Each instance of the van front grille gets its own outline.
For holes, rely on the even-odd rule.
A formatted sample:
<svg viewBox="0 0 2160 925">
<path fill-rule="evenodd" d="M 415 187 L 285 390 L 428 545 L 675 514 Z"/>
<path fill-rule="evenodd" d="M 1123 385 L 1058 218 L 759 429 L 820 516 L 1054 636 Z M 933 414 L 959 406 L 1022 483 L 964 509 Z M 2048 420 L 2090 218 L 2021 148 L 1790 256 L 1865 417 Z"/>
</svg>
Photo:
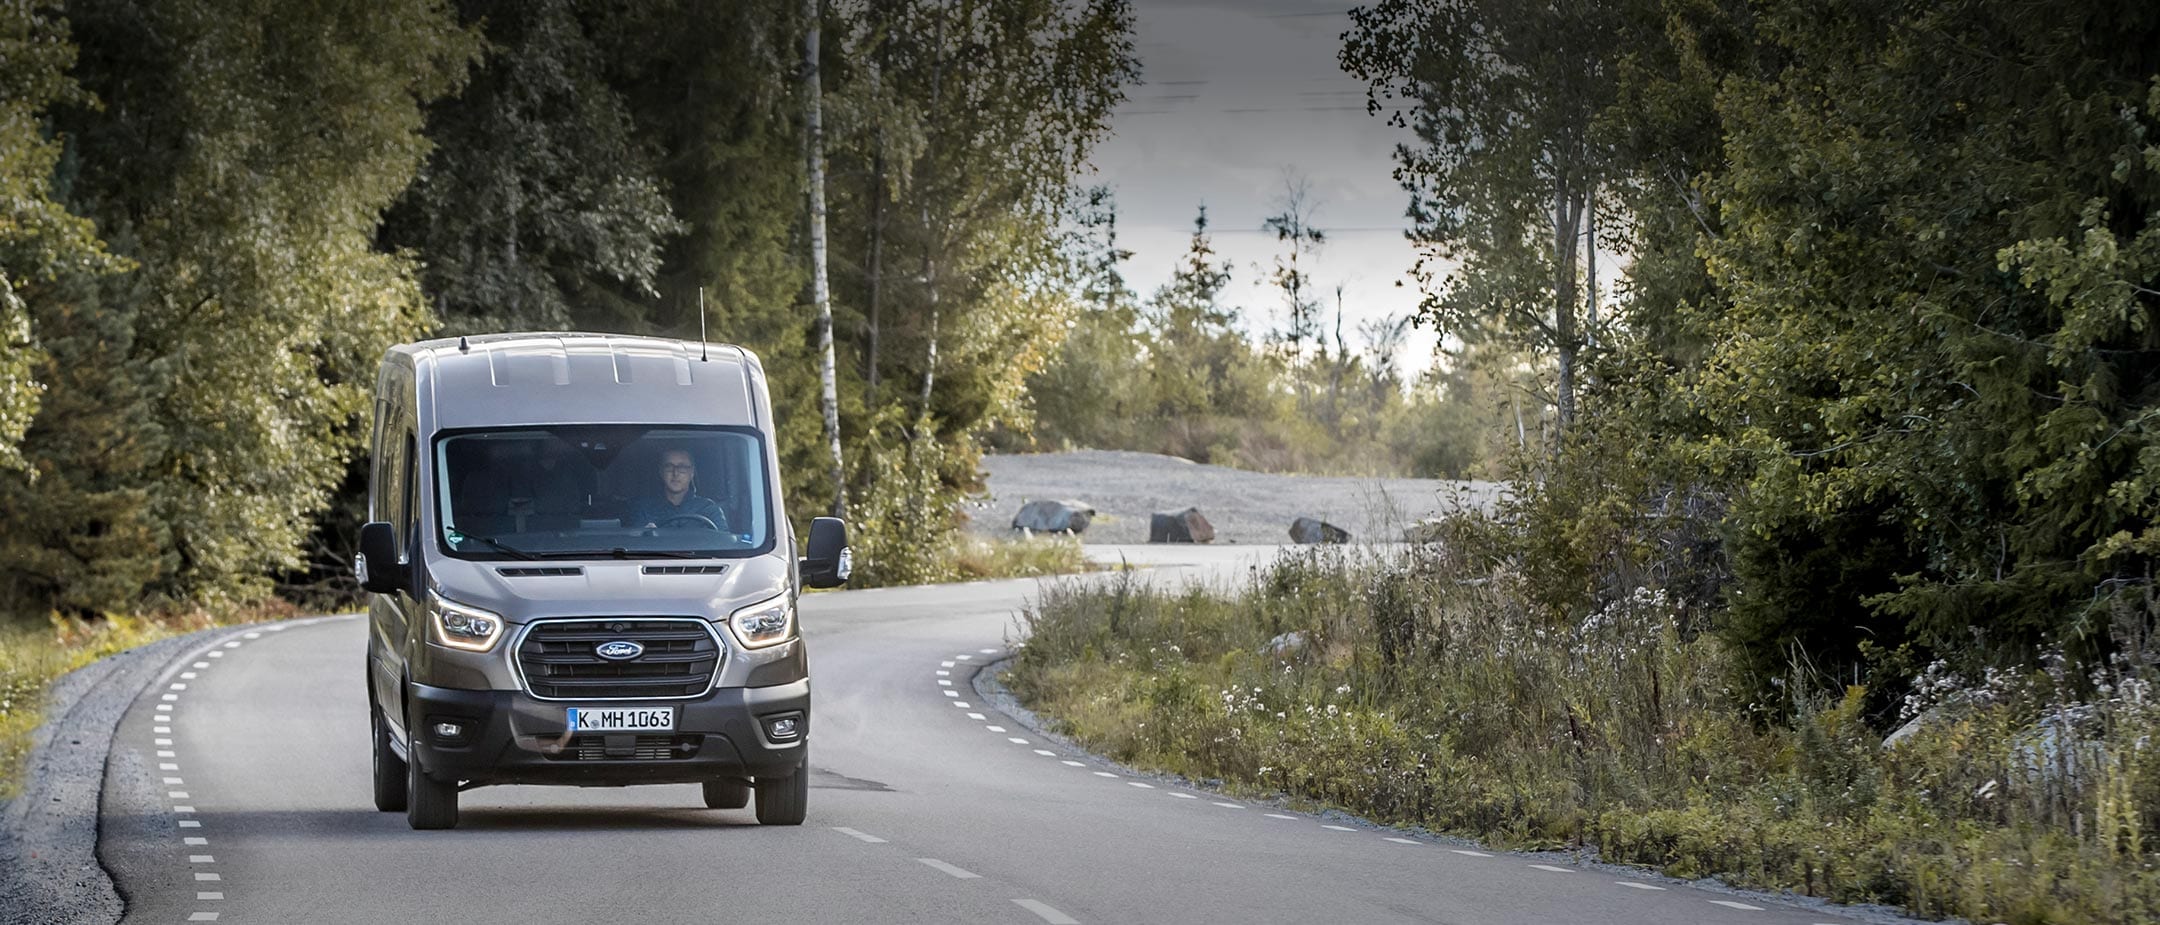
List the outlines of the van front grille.
<svg viewBox="0 0 2160 925">
<path fill-rule="evenodd" d="M 708 626 L 701 619 L 627 618 L 552 620 L 531 624 L 516 653 L 528 690 L 536 697 L 561 700 L 670 699 L 701 696 L 710 689 L 722 652 Z M 616 661 L 599 656 L 598 648 L 613 642 L 632 642 L 643 649 L 633 657 Z"/>
</svg>

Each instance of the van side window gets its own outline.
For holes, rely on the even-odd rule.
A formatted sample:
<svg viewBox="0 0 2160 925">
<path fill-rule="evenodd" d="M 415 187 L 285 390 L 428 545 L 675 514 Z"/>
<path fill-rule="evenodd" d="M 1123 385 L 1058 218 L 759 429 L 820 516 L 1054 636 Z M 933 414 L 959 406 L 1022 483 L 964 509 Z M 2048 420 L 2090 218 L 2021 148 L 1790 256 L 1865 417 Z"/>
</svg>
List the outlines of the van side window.
<svg viewBox="0 0 2160 925">
<path fill-rule="evenodd" d="M 403 459 L 399 481 L 401 486 L 401 499 L 396 526 L 400 549 L 410 549 L 410 541 L 417 531 L 418 506 L 417 447 L 414 435 L 409 431 L 405 434 Z"/>
</svg>

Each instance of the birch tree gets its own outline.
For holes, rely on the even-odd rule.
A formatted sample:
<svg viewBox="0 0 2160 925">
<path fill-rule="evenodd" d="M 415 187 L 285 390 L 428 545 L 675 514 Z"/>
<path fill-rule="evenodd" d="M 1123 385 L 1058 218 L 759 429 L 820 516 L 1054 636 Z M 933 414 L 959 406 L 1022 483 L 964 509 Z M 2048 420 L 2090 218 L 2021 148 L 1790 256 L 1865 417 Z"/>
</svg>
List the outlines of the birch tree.
<svg viewBox="0 0 2160 925">
<path fill-rule="evenodd" d="M 803 10 L 806 21 L 803 74 L 804 87 L 809 214 L 809 232 L 812 267 L 812 297 L 816 313 L 816 333 L 820 367 L 821 407 L 832 466 L 831 472 L 834 488 L 833 517 L 846 517 L 845 473 L 840 434 L 832 315 L 827 263 L 825 181 L 819 64 L 820 0 L 804 0 Z"/>
</svg>

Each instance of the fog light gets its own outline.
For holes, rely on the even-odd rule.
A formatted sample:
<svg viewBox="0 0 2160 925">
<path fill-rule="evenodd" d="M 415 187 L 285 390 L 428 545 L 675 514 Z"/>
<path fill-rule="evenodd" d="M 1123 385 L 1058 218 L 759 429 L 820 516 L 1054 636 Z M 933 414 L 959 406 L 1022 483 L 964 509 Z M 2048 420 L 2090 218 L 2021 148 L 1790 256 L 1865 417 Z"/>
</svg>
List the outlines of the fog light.
<svg viewBox="0 0 2160 925">
<path fill-rule="evenodd" d="M 446 722 L 439 722 L 433 725 L 433 731 L 436 737 L 441 740 L 458 740 L 463 738 L 464 730 L 461 724 Z"/>
<path fill-rule="evenodd" d="M 794 717 L 788 717 L 772 720 L 769 725 L 769 733 L 771 738 L 775 740 L 784 740 L 793 739 L 798 736 L 798 719 Z"/>
</svg>

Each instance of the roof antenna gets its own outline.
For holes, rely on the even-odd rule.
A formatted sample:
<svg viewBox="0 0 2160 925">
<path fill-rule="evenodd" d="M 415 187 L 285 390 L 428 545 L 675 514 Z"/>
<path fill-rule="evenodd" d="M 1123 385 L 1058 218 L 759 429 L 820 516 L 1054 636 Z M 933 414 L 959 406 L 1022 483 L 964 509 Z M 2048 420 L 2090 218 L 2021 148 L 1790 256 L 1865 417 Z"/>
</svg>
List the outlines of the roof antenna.
<svg viewBox="0 0 2160 925">
<path fill-rule="evenodd" d="M 469 352 L 470 346 L 466 335 L 461 335 L 458 342 L 458 348 L 461 353 Z"/>
<path fill-rule="evenodd" d="M 701 343 L 700 356 L 701 362 L 708 361 L 707 350 L 706 329 L 705 289 L 702 285 L 699 289 L 699 305 L 700 339 Z"/>
</svg>

